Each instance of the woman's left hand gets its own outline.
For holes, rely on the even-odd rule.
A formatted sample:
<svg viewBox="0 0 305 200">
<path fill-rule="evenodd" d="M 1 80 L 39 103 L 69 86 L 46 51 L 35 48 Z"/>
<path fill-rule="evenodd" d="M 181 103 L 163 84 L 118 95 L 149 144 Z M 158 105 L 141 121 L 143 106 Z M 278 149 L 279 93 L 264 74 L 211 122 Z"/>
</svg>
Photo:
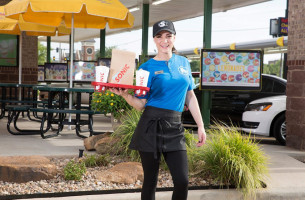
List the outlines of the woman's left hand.
<svg viewBox="0 0 305 200">
<path fill-rule="evenodd" d="M 109 90 L 113 93 L 117 95 L 119 95 L 123 97 L 126 97 L 128 94 L 128 89 L 114 88 L 109 88 Z"/>
<path fill-rule="evenodd" d="M 196 146 L 199 147 L 201 147 L 204 143 L 205 145 L 206 139 L 206 133 L 204 127 L 198 127 L 198 138 L 199 140 Z"/>
</svg>

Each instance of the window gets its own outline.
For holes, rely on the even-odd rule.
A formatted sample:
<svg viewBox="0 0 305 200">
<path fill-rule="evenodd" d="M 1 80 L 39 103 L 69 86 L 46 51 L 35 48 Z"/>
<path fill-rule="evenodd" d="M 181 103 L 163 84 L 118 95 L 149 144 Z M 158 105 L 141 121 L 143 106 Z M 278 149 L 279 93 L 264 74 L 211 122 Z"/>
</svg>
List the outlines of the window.
<svg viewBox="0 0 305 200">
<path fill-rule="evenodd" d="M 262 88 L 261 92 L 266 92 L 264 93 L 269 92 L 271 93 L 272 91 L 274 81 L 269 78 L 263 77 L 262 82 Z"/>
<path fill-rule="evenodd" d="M 286 92 L 286 86 L 283 84 L 279 82 L 275 81 L 274 84 L 273 88 L 273 92 L 278 93 L 280 93 L 285 94 Z"/>
</svg>

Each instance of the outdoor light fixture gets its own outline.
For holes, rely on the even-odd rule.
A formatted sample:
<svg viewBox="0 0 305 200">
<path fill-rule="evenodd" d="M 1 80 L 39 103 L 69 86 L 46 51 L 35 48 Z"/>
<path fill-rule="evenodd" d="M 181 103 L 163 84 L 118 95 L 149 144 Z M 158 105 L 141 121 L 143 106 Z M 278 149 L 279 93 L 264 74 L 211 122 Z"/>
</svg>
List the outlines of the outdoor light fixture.
<svg viewBox="0 0 305 200">
<path fill-rule="evenodd" d="M 278 19 L 270 19 L 270 30 L 269 34 L 273 36 L 274 37 L 276 37 L 279 33 L 279 28 Z"/>
<path fill-rule="evenodd" d="M 158 5 L 172 0 L 158 0 L 156 1 L 155 1 L 151 4 L 154 5 Z"/>
<path fill-rule="evenodd" d="M 129 12 L 134 12 L 139 10 L 139 7 L 133 7 L 129 9 Z"/>
</svg>

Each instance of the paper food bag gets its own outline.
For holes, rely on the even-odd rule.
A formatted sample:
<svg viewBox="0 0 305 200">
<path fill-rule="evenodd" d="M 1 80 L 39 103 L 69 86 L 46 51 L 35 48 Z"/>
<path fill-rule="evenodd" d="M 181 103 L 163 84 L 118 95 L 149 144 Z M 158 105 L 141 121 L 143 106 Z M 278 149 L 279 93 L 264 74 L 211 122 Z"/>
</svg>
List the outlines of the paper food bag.
<svg viewBox="0 0 305 200">
<path fill-rule="evenodd" d="M 133 85 L 134 74 L 135 66 L 135 60 L 136 54 L 132 52 L 114 49 L 113 48 L 112 53 L 112 54 L 110 70 L 108 81 L 109 83 L 122 84 L 129 85 Z"/>
</svg>

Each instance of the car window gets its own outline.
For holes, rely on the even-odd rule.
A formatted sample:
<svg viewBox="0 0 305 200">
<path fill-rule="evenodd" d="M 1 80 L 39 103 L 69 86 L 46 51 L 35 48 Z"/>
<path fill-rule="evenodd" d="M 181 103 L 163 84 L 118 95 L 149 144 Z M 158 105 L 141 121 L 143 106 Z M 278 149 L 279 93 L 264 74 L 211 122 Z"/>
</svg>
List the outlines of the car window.
<svg viewBox="0 0 305 200">
<path fill-rule="evenodd" d="M 286 90 L 286 86 L 284 84 L 274 81 L 273 92 L 277 93 L 281 93 L 285 94 Z"/>
<path fill-rule="evenodd" d="M 262 82 L 262 88 L 261 92 L 272 92 L 273 85 L 274 81 L 265 77 L 263 77 Z"/>
</svg>

